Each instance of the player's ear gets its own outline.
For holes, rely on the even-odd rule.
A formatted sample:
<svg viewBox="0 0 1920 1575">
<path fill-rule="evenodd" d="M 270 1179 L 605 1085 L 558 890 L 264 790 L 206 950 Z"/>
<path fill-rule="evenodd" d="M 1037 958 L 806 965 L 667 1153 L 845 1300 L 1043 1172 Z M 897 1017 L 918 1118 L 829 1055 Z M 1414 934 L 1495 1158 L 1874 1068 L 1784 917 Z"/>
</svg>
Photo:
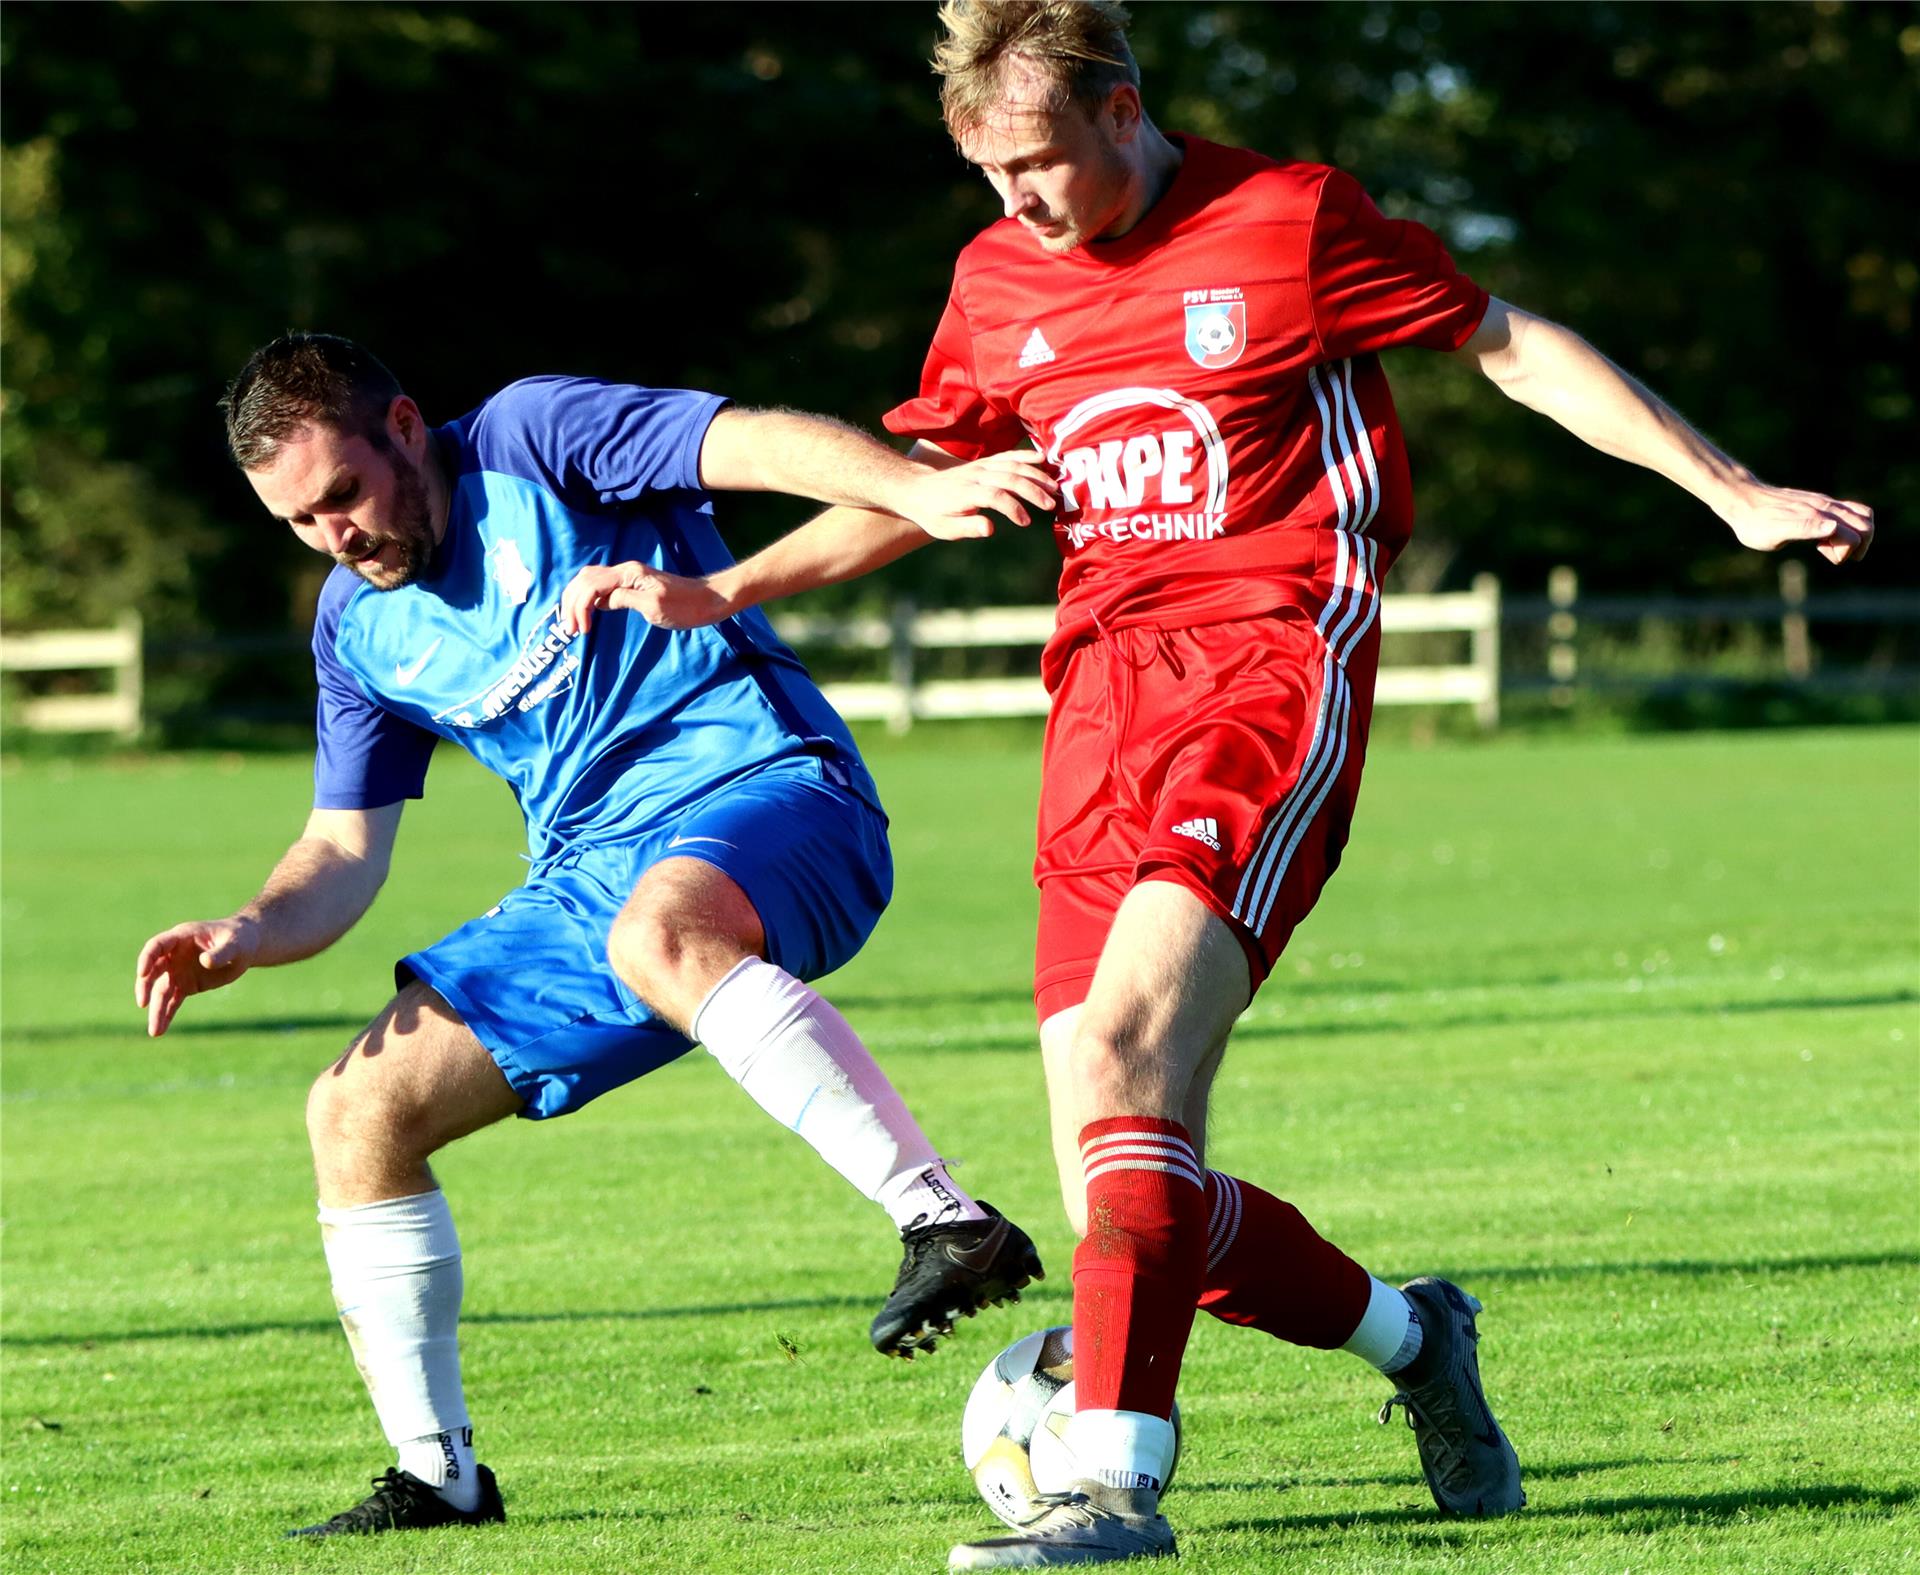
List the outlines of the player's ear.
<svg viewBox="0 0 1920 1575">
<path fill-rule="evenodd" d="M 389 407 L 386 424 L 387 436 L 392 444 L 412 457 L 413 448 L 426 429 L 423 415 L 410 397 L 403 394 L 396 397 Z"/>
<path fill-rule="evenodd" d="M 1138 90 L 1133 84 L 1123 82 L 1112 89 L 1102 109 L 1101 117 L 1115 145 L 1130 143 L 1138 134 L 1145 118 Z"/>
</svg>

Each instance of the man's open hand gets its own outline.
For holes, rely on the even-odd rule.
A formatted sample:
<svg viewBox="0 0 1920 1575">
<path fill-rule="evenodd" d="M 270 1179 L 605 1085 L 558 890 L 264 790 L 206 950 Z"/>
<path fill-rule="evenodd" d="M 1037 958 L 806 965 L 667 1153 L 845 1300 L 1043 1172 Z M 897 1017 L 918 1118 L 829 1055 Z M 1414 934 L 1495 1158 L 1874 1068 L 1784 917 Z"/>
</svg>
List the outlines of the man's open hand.
<svg viewBox="0 0 1920 1575">
<path fill-rule="evenodd" d="M 258 942 L 257 928 L 248 918 L 232 917 L 224 919 L 182 923 L 149 939 L 141 950 L 136 964 L 135 1003 L 147 1010 L 149 1036 L 163 1035 L 186 997 L 232 984 L 254 963 Z"/>
<path fill-rule="evenodd" d="M 1018 525 L 1029 525 L 1037 514 L 1050 515 L 1057 503 L 1058 485 L 1041 454 L 1020 449 L 941 469 L 928 469 L 904 488 L 892 509 L 936 539 L 957 540 L 991 536 L 995 525 L 984 511 L 990 511 Z"/>
<path fill-rule="evenodd" d="M 654 626 L 669 629 L 689 629 L 718 623 L 737 610 L 705 578 L 674 575 L 636 561 L 603 566 L 590 566 L 579 571 L 563 593 L 560 617 L 562 628 L 570 633 L 585 634 L 595 612 L 605 609 L 636 611 Z"/>
<path fill-rule="evenodd" d="M 1733 501 L 1719 510 L 1742 544 L 1755 550 L 1770 551 L 1795 542 L 1811 541 L 1822 556 L 1836 565 L 1863 560 L 1871 546 L 1875 527 L 1873 510 L 1863 503 L 1836 499 L 1817 493 L 1755 483 L 1735 493 Z"/>
</svg>

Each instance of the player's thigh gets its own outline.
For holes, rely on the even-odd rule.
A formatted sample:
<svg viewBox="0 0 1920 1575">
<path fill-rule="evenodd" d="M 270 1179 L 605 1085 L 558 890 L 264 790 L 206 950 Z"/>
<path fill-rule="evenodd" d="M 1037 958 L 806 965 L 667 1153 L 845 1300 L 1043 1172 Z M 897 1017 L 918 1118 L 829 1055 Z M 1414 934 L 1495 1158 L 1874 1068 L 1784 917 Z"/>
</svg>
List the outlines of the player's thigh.
<svg viewBox="0 0 1920 1575">
<path fill-rule="evenodd" d="M 625 844 L 579 849 L 543 867 L 488 912 L 395 966 L 398 981 L 420 980 L 449 1002 L 523 1104 L 520 1114 L 539 1120 L 568 1113 L 609 1091 L 637 1080 L 689 1050 L 692 1043 L 619 980 L 607 962 L 609 931 L 633 888 L 636 849 Z"/>
<path fill-rule="evenodd" d="M 711 989 L 746 957 L 764 954 L 764 930 L 753 904 L 739 884 L 723 870 L 699 857 L 674 855 L 650 866 L 638 881 L 609 932 L 608 958 L 616 974 L 657 1014 L 690 1035 L 697 1010 Z"/>
<path fill-rule="evenodd" d="M 369 1142 L 425 1157 L 446 1144 L 518 1112 L 523 1104 L 485 1047 L 457 1013 L 435 990 L 417 981 L 405 985 L 346 1051 L 315 1082 L 309 1096 L 308 1120 L 316 1145 Z"/>
<path fill-rule="evenodd" d="M 1109 932 L 1073 1038 L 1067 1070 L 1082 1122 L 1123 1114 L 1149 1114 L 1182 1121 L 1201 1073 L 1217 1060 L 1215 1052 L 1250 999 L 1251 983 L 1246 955 L 1234 930 L 1184 884 L 1155 877 L 1137 884 L 1122 902 Z"/>
<path fill-rule="evenodd" d="M 1361 653 L 1366 659 L 1350 674 L 1310 624 L 1286 618 L 1184 632 L 1178 640 L 1189 675 L 1184 687 L 1142 692 L 1153 750 L 1132 762 L 1137 776 L 1151 783 L 1152 811 L 1134 870 L 1136 880 L 1158 879 L 1183 886 L 1212 911 L 1239 940 L 1256 991 L 1336 870 L 1350 827 L 1363 766 L 1371 699 L 1371 646 Z"/>
<path fill-rule="evenodd" d="M 760 930 L 760 953 L 800 979 L 813 980 L 848 963 L 868 938 L 892 895 L 893 868 L 884 815 L 856 794 L 827 780 L 812 761 L 758 773 L 717 791 L 688 810 L 645 855 L 649 865 L 635 882 L 636 893 L 644 892 L 659 861 L 705 863 L 726 879 L 711 886 L 711 893 L 740 892 Z M 727 907 L 711 909 L 711 916 L 739 940 L 741 909 Z"/>
</svg>

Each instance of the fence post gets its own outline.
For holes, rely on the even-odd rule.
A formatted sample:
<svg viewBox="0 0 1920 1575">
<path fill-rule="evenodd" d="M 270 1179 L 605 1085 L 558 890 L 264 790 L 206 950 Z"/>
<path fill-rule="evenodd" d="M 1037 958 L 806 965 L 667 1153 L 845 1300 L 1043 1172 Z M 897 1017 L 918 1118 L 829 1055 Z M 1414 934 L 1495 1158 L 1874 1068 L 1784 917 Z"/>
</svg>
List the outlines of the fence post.
<svg viewBox="0 0 1920 1575">
<path fill-rule="evenodd" d="M 1562 565 L 1549 570 L 1547 592 L 1551 609 L 1547 621 L 1547 671 L 1552 683 L 1549 693 L 1550 703 L 1563 708 L 1571 704 L 1578 667 L 1576 640 L 1579 625 L 1575 609 L 1578 597 L 1578 576 L 1573 567 Z"/>
<path fill-rule="evenodd" d="M 121 702 L 125 719 L 117 734 L 127 741 L 137 741 L 142 733 L 144 693 L 144 647 L 142 618 L 138 611 L 129 609 L 122 612 L 116 622 L 128 640 L 129 654 L 127 661 L 114 671 L 113 691 Z"/>
<path fill-rule="evenodd" d="M 1807 617 L 1804 612 L 1808 581 L 1806 565 L 1797 559 L 1781 562 L 1779 573 L 1779 591 L 1784 606 L 1781 621 L 1782 648 L 1786 676 L 1791 680 L 1805 680 L 1811 676 L 1813 657 Z"/>
<path fill-rule="evenodd" d="M 1480 622 L 1470 634 L 1470 659 L 1483 683 L 1482 697 L 1475 702 L 1476 721 L 1484 729 L 1496 728 L 1499 722 L 1501 669 L 1500 654 L 1501 629 L 1500 586 L 1498 578 L 1489 572 L 1475 575 L 1471 588 L 1483 603 Z"/>
<path fill-rule="evenodd" d="M 894 707 L 887 720 L 888 731 L 898 735 L 909 731 L 914 722 L 915 652 L 914 627 L 918 609 L 913 599 L 902 597 L 893 602 L 890 615 L 891 630 L 889 668 L 889 680 L 895 691 Z"/>
</svg>

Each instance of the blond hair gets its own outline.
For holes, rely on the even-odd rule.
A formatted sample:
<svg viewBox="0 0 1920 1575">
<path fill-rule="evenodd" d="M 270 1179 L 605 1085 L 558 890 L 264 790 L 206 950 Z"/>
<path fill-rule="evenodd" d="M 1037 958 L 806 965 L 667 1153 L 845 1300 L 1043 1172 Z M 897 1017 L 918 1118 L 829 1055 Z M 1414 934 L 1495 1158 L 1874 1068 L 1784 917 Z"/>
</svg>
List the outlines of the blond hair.
<svg viewBox="0 0 1920 1575">
<path fill-rule="evenodd" d="M 1139 87 L 1140 73 L 1125 36 L 1130 13 L 1116 0 L 945 0 L 938 17 L 945 30 L 931 63 L 943 80 L 940 103 L 949 131 L 957 138 L 978 125 L 1002 98 L 1005 62 L 1016 57 L 1038 69 L 1050 84 L 1041 108 L 1056 115 L 1073 102 L 1092 114 L 1122 82 Z"/>
</svg>

